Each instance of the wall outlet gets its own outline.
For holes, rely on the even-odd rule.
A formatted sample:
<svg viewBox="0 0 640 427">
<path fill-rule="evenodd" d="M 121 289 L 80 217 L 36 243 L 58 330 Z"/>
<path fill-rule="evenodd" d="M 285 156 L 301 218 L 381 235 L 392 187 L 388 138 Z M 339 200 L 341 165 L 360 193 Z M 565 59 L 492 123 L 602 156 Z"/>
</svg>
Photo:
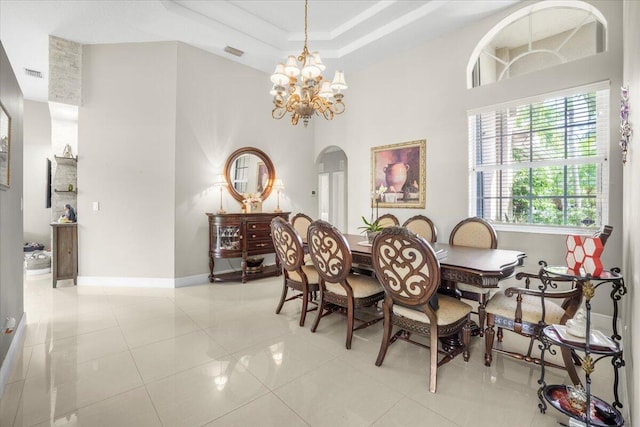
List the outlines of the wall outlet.
<svg viewBox="0 0 640 427">
<path fill-rule="evenodd" d="M 96 201 L 94 202 L 93 203 L 93 211 L 99 211 L 100 209 L 100 203 Z"/>
</svg>

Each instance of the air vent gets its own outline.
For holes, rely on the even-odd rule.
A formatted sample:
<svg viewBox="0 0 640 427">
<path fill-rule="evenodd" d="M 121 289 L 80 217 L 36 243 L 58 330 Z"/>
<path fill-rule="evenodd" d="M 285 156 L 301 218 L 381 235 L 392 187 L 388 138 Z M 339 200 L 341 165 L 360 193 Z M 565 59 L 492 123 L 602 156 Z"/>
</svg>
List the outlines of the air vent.
<svg viewBox="0 0 640 427">
<path fill-rule="evenodd" d="M 25 74 L 31 77 L 42 79 L 43 77 L 43 76 L 42 72 L 36 70 L 25 68 L 24 67 Z"/>
<path fill-rule="evenodd" d="M 244 52 L 238 49 L 228 46 L 227 45 L 224 49 L 224 51 L 231 54 L 239 57 L 243 55 L 244 53 Z"/>
</svg>

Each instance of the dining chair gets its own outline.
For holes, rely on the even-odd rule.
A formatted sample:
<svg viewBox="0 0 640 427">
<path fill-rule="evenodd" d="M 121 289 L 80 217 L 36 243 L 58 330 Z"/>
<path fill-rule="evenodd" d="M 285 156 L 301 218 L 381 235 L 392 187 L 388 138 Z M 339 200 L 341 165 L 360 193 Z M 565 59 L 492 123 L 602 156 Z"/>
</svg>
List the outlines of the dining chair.
<svg viewBox="0 0 640 427">
<path fill-rule="evenodd" d="M 426 240 L 405 228 L 391 227 L 382 231 L 374 242 L 372 250 L 372 259 L 377 278 L 384 288 L 385 298 L 383 303 L 384 321 L 382 342 L 376 362 L 376 366 L 381 366 L 389 346 L 399 338 L 430 349 L 430 373 L 429 388 L 430 392 L 436 392 L 436 375 L 437 367 L 447 363 L 462 351 L 465 362 L 469 360 L 470 322 L 471 306 L 455 298 L 444 295 L 437 295 L 437 306 L 431 298 L 436 294 L 440 281 L 440 264 L 434 251 Z M 447 346 L 438 351 L 438 338 L 456 335 L 462 332 L 463 348 Z M 412 332 L 429 337 L 430 345 L 426 346 L 411 339 Z M 400 329 L 392 336 L 392 330 L 394 325 Z M 438 362 L 438 352 L 446 355 Z"/>
<path fill-rule="evenodd" d="M 385 228 L 393 226 L 397 226 L 399 225 L 399 221 L 395 215 L 391 214 L 385 214 L 377 218 L 377 222 L 381 227 Z"/>
<path fill-rule="evenodd" d="M 302 299 L 302 309 L 299 322 L 299 326 L 304 326 L 307 312 L 317 309 L 317 304 L 312 302 L 316 307 L 308 310 L 308 304 L 319 288 L 319 278 L 318 273 L 313 266 L 304 264 L 304 254 L 302 241 L 295 228 L 281 217 L 276 217 L 270 222 L 271 234 L 276 254 L 280 261 L 283 271 L 283 288 L 280 299 L 275 314 L 279 314 L 285 302 L 295 299 Z M 288 298 L 287 297 L 289 288 L 299 292 Z"/>
<path fill-rule="evenodd" d="M 297 232 L 302 238 L 306 238 L 308 228 L 313 219 L 307 215 L 303 213 L 296 213 L 291 219 L 291 223 Z"/>
<path fill-rule="evenodd" d="M 452 245 L 491 249 L 496 249 L 498 245 L 496 229 L 487 221 L 478 217 L 470 217 L 459 222 L 453 229 L 450 235 L 449 244 Z M 455 286 L 462 298 L 478 302 L 478 324 L 479 328 L 478 333 L 481 337 L 484 335 L 485 315 L 485 308 L 490 292 L 491 291 L 463 283 L 457 283 Z"/>
<path fill-rule="evenodd" d="M 431 243 L 435 243 L 437 240 L 437 231 L 435 226 L 433 222 L 427 217 L 423 215 L 415 215 L 404 222 L 402 226 L 406 228 L 412 232 L 422 237 L 426 240 Z"/>
<path fill-rule="evenodd" d="M 582 289 L 576 286 L 572 278 L 554 278 L 552 286 L 548 286 L 544 293 L 544 316 L 543 318 L 542 289 L 531 286 L 531 279 L 541 280 L 539 274 L 520 272 L 515 275 L 517 280 L 524 280 L 524 287 L 510 287 L 494 295 L 488 302 L 486 306 L 485 355 L 485 366 L 491 366 L 493 356 L 491 352 L 498 352 L 523 361 L 540 364 L 540 359 L 532 355 L 534 342 L 539 339 L 543 326 L 554 324 L 565 325 L 566 321 L 573 317 L 582 303 Z M 528 349 L 525 353 L 494 347 L 495 327 L 499 328 L 497 337 L 500 344 L 503 340 L 503 329 L 507 329 L 530 339 Z M 581 383 L 575 368 L 575 363 L 570 349 L 561 347 L 564 366 L 558 365 L 545 360 L 545 366 L 553 366 L 559 368 L 566 369 L 572 381 L 576 385 Z M 561 285 L 564 281 L 564 290 Z"/>
<path fill-rule="evenodd" d="M 366 320 L 356 317 L 356 310 L 366 307 L 377 306 L 377 302 L 384 298 L 384 291 L 375 278 L 365 275 L 351 273 L 352 257 L 350 248 L 343 234 L 335 227 L 326 221 L 316 220 L 311 223 L 308 230 L 307 244 L 312 261 L 319 275 L 320 294 L 319 309 L 311 331 L 316 332 L 321 318 L 336 311 L 346 312 L 347 322 L 346 348 L 351 349 L 353 332 L 371 325 L 381 320 L 383 316 L 376 316 L 372 319 Z M 358 326 L 353 326 L 356 320 L 360 322 Z"/>
</svg>

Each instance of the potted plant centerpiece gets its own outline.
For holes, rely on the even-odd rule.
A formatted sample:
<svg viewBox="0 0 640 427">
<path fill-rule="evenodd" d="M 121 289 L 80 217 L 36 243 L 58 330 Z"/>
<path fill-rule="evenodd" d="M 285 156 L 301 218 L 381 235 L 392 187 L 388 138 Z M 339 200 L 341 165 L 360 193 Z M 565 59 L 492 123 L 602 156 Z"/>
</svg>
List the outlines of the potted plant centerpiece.
<svg viewBox="0 0 640 427">
<path fill-rule="evenodd" d="M 362 230 L 363 234 L 366 234 L 368 242 L 372 245 L 373 241 L 378 233 L 384 229 L 379 223 L 377 219 L 371 222 L 367 221 L 363 215 L 362 219 L 365 225 L 357 228 Z"/>
</svg>

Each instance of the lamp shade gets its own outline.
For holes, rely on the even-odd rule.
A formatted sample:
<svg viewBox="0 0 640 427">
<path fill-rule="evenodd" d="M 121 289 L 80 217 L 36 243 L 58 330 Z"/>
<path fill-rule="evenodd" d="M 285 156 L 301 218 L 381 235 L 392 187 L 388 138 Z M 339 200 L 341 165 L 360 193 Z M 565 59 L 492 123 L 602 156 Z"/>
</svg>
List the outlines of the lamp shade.
<svg viewBox="0 0 640 427">
<path fill-rule="evenodd" d="M 318 95 L 323 98 L 328 99 L 333 97 L 333 91 L 331 87 L 331 85 L 329 81 L 324 80 L 322 83 L 321 89 Z"/>
<path fill-rule="evenodd" d="M 295 77 L 299 75 L 300 73 L 295 56 L 291 55 L 287 58 L 286 64 L 284 68 L 284 72 L 287 76 L 291 77 Z"/>
<path fill-rule="evenodd" d="M 346 84 L 345 78 L 344 76 L 344 72 L 340 71 L 336 71 L 334 77 L 331 87 L 335 90 L 339 90 L 338 91 L 347 89 L 348 87 Z"/>
<path fill-rule="evenodd" d="M 301 72 L 303 77 L 309 79 L 314 79 L 321 74 L 321 70 L 316 64 L 315 60 L 313 56 L 307 56 L 305 59 L 305 63 L 303 68 Z"/>
<path fill-rule="evenodd" d="M 315 65 L 322 71 L 324 71 L 326 68 L 321 59 L 319 52 L 316 51 L 312 53 L 312 55 L 315 61 Z"/>
<path fill-rule="evenodd" d="M 280 179 L 275 179 L 273 185 L 273 189 L 278 190 L 282 190 L 285 188 L 282 180 Z"/>
<path fill-rule="evenodd" d="M 280 63 L 279 64 L 278 63 L 274 72 L 271 76 L 271 81 L 276 85 L 284 85 L 288 82 L 289 78 L 285 74 L 285 68 L 284 64 Z"/>
<path fill-rule="evenodd" d="M 217 174 L 219 175 L 216 175 L 213 186 L 217 188 L 218 187 L 225 187 L 227 184 L 225 177 L 221 174 Z"/>
</svg>

